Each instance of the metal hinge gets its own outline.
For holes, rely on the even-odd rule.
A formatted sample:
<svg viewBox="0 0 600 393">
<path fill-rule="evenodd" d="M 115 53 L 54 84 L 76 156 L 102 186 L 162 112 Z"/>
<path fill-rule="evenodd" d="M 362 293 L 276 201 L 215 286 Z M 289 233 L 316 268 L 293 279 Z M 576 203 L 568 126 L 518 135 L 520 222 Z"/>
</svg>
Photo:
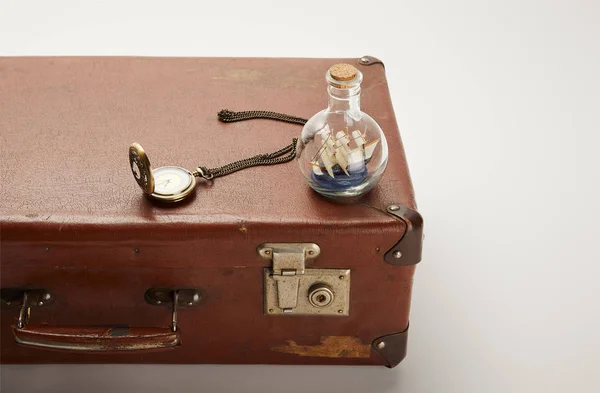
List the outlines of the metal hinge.
<svg viewBox="0 0 600 393">
<path fill-rule="evenodd" d="M 349 315 L 349 309 L 350 269 L 306 269 L 306 262 L 315 259 L 320 253 L 319 245 L 312 243 L 266 243 L 258 247 L 258 252 L 261 257 L 272 261 L 272 268 L 264 268 L 264 300 L 265 314 L 270 315 L 284 314 L 299 315 Z"/>
</svg>

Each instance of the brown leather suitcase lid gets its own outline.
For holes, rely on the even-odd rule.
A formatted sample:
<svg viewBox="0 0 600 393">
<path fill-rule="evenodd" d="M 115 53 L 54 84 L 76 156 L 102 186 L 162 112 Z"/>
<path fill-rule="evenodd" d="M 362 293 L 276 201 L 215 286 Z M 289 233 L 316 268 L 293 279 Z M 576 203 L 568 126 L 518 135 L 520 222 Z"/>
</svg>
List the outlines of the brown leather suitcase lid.
<svg viewBox="0 0 600 393">
<path fill-rule="evenodd" d="M 387 85 L 383 64 L 373 61 L 366 66 L 357 59 L 188 58 L 86 57 L 0 58 L 0 129 L 2 134 L 0 210 L 3 241 L 28 241 L 37 238 L 46 241 L 122 241 L 130 238 L 181 239 L 216 236 L 224 228 L 236 228 L 236 234 L 246 237 L 262 228 L 262 234 L 277 232 L 272 228 L 280 228 L 282 236 L 311 228 L 331 229 L 340 236 L 371 228 L 394 233 L 382 247 L 390 247 L 402 237 L 404 222 L 385 211 L 389 205 L 397 203 L 414 209 L 413 191 Z M 218 110 L 271 110 L 309 118 L 327 105 L 327 96 L 324 75 L 329 66 L 339 62 L 353 63 L 364 73 L 361 107 L 379 122 L 389 141 L 389 164 L 378 186 L 355 204 L 336 204 L 316 194 L 305 183 L 295 161 L 277 166 L 251 168 L 208 182 L 200 182 L 191 200 L 172 206 L 156 204 L 145 197 L 133 179 L 128 163 L 128 147 L 134 141 L 140 142 L 148 153 L 153 167 L 176 165 L 193 170 L 200 165 L 214 167 L 260 153 L 277 150 L 299 135 L 301 126 L 266 120 L 255 120 L 226 124 L 217 121 Z"/>
</svg>

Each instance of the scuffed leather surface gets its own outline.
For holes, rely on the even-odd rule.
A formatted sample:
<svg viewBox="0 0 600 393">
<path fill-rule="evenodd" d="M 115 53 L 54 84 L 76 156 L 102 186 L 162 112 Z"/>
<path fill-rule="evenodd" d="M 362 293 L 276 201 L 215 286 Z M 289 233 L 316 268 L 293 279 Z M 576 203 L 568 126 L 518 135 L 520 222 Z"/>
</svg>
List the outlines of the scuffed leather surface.
<svg viewBox="0 0 600 393">
<path fill-rule="evenodd" d="M 324 74 L 330 65 L 341 60 L 316 59 L 104 58 L 1 58 L 0 63 L 0 91 L 1 171 L 0 212 L 6 222 L 126 223 L 185 221 L 227 222 L 238 219 L 319 223 L 324 221 L 375 221 L 382 215 L 361 205 L 345 206 L 332 203 L 314 193 L 305 183 L 295 162 L 272 167 L 257 167 L 198 185 L 195 200 L 166 208 L 144 198 L 130 172 L 126 150 L 133 141 L 140 142 L 149 155 L 153 167 L 176 165 L 191 169 L 199 165 L 214 167 L 259 153 L 277 150 L 300 133 L 302 127 L 268 120 L 257 120 L 228 124 L 219 123 L 215 114 L 224 107 L 234 110 L 265 109 L 309 117 L 326 106 L 327 98 Z M 359 66 L 364 75 L 362 108 L 379 122 L 388 139 L 390 158 L 388 168 L 379 185 L 363 202 L 381 209 L 393 202 L 414 206 L 410 181 L 382 66 Z"/>
<path fill-rule="evenodd" d="M 150 287 L 201 287 L 208 298 L 198 309 L 183 310 L 179 315 L 183 346 L 171 352 L 122 356 L 46 351 L 16 346 L 10 327 L 18 313 L 16 309 L 1 310 L 1 362 L 80 362 L 342 364 L 385 364 L 377 354 L 362 359 L 299 357 L 271 350 L 292 339 L 300 345 L 320 345 L 321 336 L 356 337 L 368 345 L 374 338 L 403 331 L 407 328 L 414 266 L 400 267 L 385 263 L 382 255 L 404 235 L 405 223 L 385 213 L 385 206 L 396 202 L 415 208 L 411 183 L 382 65 L 362 66 L 353 59 L 118 58 L 0 58 L 0 164 L 1 286 L 48 288 L 57 298 L 51 306 L 35 308 L 32 323 L 55 325 L 100 325 L 125 323 L 134 326 L 167 326 L 170 316 L 168 309 L 145 304 L 143 294 Z M 127 149 L 134 140 L 144 145 L 153 166 L 176 165 L 191 169 L 199 165 L 214 167 L 257 153 L 276 150 L 300 134 L 301 127 L 267 120 L 256 120 L 227 124 L 219 123 L 215 115 L 222 108 L 237 110 L 264 109 L 308 117 L 326 106 L 327 98 L 324 74 L 330 65 L 341 61 L 352 62 L 364 73 L 361 107 L 378 121 L 388 138 L 389 164 L 377 188 L 354 204 L 336 204 L 314 193 L 305 183 L 295 162 L 269 167 L 252 168 L 198 186 L 194 198 L 175 206 L 157 205 L 143 196 L 129 170 Z M 264 242 L 317 242 L 322 251 L 314 267 L 352 269 L 350 316 L 342 318 L 265 317 L 262 313 L 262 268 L 269 265 L 255 251 Z"/>
</svg>

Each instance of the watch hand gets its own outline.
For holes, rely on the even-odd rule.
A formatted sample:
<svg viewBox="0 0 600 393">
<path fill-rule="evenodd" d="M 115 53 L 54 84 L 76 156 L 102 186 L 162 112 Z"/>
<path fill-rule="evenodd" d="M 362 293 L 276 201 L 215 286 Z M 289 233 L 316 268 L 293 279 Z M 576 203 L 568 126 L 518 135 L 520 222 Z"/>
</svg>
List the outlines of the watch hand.
<svg viewBox="0 0 600 393">
<path fill-rule="evenodd" d="M 165 187 L 167 186 L 167 185 L 171 180 L 172 179 L 168 179 L 164 181 L 157 184 L 163 185 L 161 186 Z"/>
</svg>

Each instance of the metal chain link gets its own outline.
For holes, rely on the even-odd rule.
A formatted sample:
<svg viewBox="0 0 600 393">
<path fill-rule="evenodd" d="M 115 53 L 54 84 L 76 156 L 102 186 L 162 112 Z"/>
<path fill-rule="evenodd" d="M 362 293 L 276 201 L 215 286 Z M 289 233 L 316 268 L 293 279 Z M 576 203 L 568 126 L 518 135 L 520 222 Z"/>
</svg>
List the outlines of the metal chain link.
<svg viewBox="0 0 600 393">
<path fill-rule="evenodd" d="M 293 138 L 292 143 L 277 151 L 272 153 L 261 154 L 248 158 L 239 160 L 229 164 L 220 167 L 209 169 L 205 167 L 199 166 L 194 173 L 194 175 L 208 179 L 224 176 L 240 170 L 255 166 L 274 165 L 291 161 L 296 155 L 297 138 Z M 276 120 L 296 124 L 304 125 L 307 121 L 307 119 L 269 111 L 247 111 L 237 112 L 226 110 L 221 110 L 218 114 L 218 119 L 222 122 L 235 122 L 259 118 Z"/>
<path fill-rule="evenodd" d="M 234 122 L 257 118 L 270 119 L 292 123 L 297 124 L 304 125 L 308 120 L 304 118 L 288 115 L 276 112 L 268 111 L 246 111 L 236 112 L 224 109 L 220 111 L 218 115 L 219 120 L 223 122 Z"/>
</svg>

